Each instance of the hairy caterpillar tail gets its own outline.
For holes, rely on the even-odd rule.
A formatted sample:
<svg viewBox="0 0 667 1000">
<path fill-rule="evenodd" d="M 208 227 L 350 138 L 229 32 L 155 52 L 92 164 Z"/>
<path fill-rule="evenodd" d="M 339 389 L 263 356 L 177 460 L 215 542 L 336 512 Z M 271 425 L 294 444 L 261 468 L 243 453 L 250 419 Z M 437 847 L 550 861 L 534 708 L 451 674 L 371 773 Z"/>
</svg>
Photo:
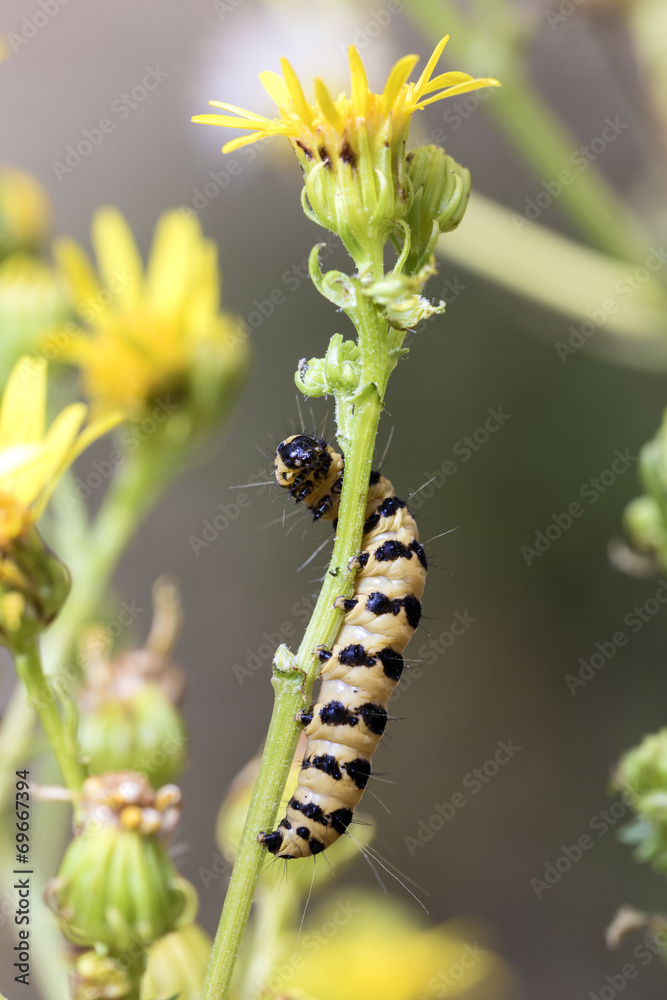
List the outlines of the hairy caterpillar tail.
<svg viewBox="0 0 667 1000">
<path fill-rule="evenodd" d="M 391 483 L 378 472 L 371 472 L 366 513 L 353 597 L 339 601 L 346 613 L 331 651 L 321 649 L 321 685 L 318 702 L 300 716 L 308 740 L 297 787 L 287 807 L 286 815 L 274 832 L 261 833 L 258 839 L 274 856 L 298 859 L 323 852 L 345 832 L 371 775 L 371 757 L 383 734 L 387 719 L 386 704 L 404 669 L 403 652 L 419 622 L 427 564 L 414 519 L 403 501 L 395 496 Z M 344 471 L 344 458 L 323 441 L 302 434 L 289 437 L 277 447 L 275 459 L 276 480 L 298 502 L 303 502 L 311 511 L 314 518 L 336 521 Z"/>
</svg>

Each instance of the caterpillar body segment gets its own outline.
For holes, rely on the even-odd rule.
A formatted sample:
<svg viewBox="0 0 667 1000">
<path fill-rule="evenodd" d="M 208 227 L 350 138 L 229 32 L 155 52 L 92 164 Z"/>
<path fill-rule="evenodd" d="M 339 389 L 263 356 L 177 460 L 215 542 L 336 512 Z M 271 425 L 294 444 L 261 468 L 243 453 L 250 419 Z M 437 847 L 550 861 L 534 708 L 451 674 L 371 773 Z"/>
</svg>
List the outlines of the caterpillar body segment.
<svg viewBox="0 0 667 1000">
<path fill-rule="evenodd" d="M 259 841 L 275 856 L 286 858 L 308 857 L 324 851 L 345 832 L 371 775 L 371 758 L 380 741 L 387 721 L 386 703 L 403 673 L 403 652 L 419 622 L 427 564 L 414 519 L 403 501 L 395 496 L 391 483 L 378 472 L 371 473 L 361 550 L 355 561 L 358 568 L 352 597 L 338 599 L 346 613 L 331 651 L 320 648 L 321 686 L 317 702 L 307 711 L 300 714 L 308 740 L 297 787 L 287 807 L 286 815 L 274 832 L 260 834 Z M 344 468 L 343 458 L 323 441 L 297 434 L 279 445 L 276 454 L 276 479 L 299 502 L 304 502 L 313 512 L 314 520 L 322 517 L 336 522 Z"/>
</svg>

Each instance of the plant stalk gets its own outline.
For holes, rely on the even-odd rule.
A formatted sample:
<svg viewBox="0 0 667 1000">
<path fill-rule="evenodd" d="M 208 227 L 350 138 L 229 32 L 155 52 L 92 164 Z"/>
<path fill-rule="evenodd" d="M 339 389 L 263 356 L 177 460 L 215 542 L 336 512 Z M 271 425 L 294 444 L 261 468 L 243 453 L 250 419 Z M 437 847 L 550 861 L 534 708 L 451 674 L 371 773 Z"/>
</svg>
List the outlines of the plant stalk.
<svg viewBox="0 0 667 1000">
<path fill-rule="evenodd" d="M 265 748 L 225 901 L 202 993 L 201 1000 L 222 1000 L 227 996 L 265 855 L 265 850 L 257 841 L 258 833 L 272 830 L 302 728 L 295 718 L 298 711 L 309 706 L 313 684 L 319 673 L 319 661 L 315 652 L 317 645 L 331 645 L 339 629 L 343 612 L 333 607 L 338 596 L 351 596 L 355 571 L 349 564 L 359 551 L 363 529 L 375 441 L 390 366 L 387 362 L 386 324 L 371 301 L 360 302 L 354 318 L 358 321 L 362 372 L 361 387 L 351 394 L 336 394 L 338 426 L 345 428 L 345 434 L 338 437 L 345 450 L 345 469 L 334 546 L 330 563 L 316 606 L 297 653 L 292 661 L 284 647 L 275 656 L 272 682 L 275 692 L 274 706 Z M 378 260 L 373 269 L 381 273 L 382 264 Z"/>
</svg>

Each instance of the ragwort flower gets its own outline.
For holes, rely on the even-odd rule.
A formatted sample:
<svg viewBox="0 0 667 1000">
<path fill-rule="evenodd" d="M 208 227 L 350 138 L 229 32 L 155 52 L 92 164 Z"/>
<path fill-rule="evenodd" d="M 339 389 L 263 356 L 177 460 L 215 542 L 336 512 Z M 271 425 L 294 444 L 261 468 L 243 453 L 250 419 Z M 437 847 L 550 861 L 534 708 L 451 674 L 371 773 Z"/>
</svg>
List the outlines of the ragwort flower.
<svg viewBox="0 0 667 1000">
<path fill-rule="evenodd" d="M 0 406 L 0 641 L 13 641 L 38 632 L 51 621 L 61 606 L 69 591 L 69 575 L 66 569 L 44 545 L 34 526 L 44 509 L 59 479 L 80 453 L 91 443 L 122 420 L 122 414 L 112 412 L 84 426 L 88 408 L 82 403 L 70 404 L 46 430 L 47 365 L 42 361 L 25 355 L 14 366 L 3 394 Z"/>
<path fill-rule="evenodd" d="M 98 275 L 82 249 L 71 238 L 57 241 L 55 253 L 71 287 L 82 329 L 63 350 L 63 358 L 80 366 L 84 391 L 101 413 L 120 407 L 130 418 L 140 420 L 158 404 L 175 409 L 188 426 L 182 430 L 183 436 L 215 419 L 241 381 L 248 362 L 247 337 L 240 321 L 219 310 L 220 286 L 215 243 L 203 237 L 198 219 L 178 209 L 164 213 L 158 223 L 148 264 L 145 271 L 129 225 L 118 211 L 110 207 L 99 209 L 93 220 L 92 238 L 97 257 Z"/>
<path fill-rule="evenodd" d="M 357 263 L 377 257 L 377 245 L 383 246 L 396 222 L 404 216 L 410 200 L 410 184 L 407 178 L 405 151 L 412 114 L 439 100 L 482 87 L 499 85 L 495 78 L 474 79 L 464 72 L 454 71 L 433 75 L 449 36 L 440 40 L 417 82 L 407 82 L 419 58 L 415 55 L 406 55 L 393 66 L 381 95 L 370 91 L 363 63 L 355 47 L 350 45 L 351 97 L 343 93 L 335 100 L 321 79 L 314 80 L 315 103 L 308 103 L 297 75 L 286 58 L 281 60 L 283 77 L 269 70 L 260 74 L 261 82 L 278 107 L 281 116 L 271 119 L 224 102 L 209 102 L 229 113 L 194 116 L 193 121 L 249 130 L 251 134 L 226 142 L 223 153 L 272 135 L 285 135 L 292 145 L 304 171 L 306 196 L 316 222 L 338 234 Z"/>
</svg>

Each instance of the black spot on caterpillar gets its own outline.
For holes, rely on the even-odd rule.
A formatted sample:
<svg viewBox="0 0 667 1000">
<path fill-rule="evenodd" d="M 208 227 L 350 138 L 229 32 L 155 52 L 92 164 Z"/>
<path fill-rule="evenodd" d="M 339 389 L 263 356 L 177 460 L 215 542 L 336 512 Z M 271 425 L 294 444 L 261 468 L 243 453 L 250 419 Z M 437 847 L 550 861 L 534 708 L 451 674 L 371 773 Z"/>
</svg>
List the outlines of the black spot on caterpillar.
<svg viewBox="0 0 667 1000">
<path fill-rule="evenodd" d="M 402 674 L 404 663 L 402 654 L 420 620 L 427 563 L 413 518 L 404 502 L 394 495 L 392 484 L 377 471 L 370 475 L 366 513 L 353 598 L 340 600 L 339 605 L 346 613 L 332 649 L 318 651 L 322 666 L 319 699 L 309 710 L 298 714 L 308 740 L 297 787 L 287 807 L 286 816 L 275 831 L 258 835 L 258 839 L 270 853 L 283 858 L 307 857 L 323 852 L 346 831 L 371 773 L 370 759 L 382 736 L 387 720 L 386 704 Z M 323 440 L 301 434 L 291 436 L 278 446 L 275 457 L 275 473 L 278 484 L 287 489 L 294 500 L 306 504 L 314 518 L 336 522 L 344 471 L 344 459 Z"/>
</svg>

